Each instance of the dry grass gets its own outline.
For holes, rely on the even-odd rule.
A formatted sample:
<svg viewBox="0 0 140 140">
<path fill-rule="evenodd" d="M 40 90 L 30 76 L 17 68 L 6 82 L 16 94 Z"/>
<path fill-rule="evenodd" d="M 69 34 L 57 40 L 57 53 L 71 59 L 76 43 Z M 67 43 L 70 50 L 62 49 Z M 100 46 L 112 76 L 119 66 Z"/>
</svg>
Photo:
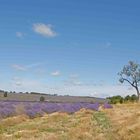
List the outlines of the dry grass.
<svg viewBox="0 0 140 140">
<path fill-rule="evenodd" d="M 69 115 L 65 113 L 55 113 L 48 115 L 47 114 L 43 117 L 39 118 L 31 119 L 24 115 L 22 115 L 15 117 L 5 119 L 0 122 L 0 139 L 3 140 L 17 140 L 15 139 L 24 140 L 79 140 L 133 140 L 140 140 L 139 132 L 140 130 L 140 105 L 138 104 L 128 104 L 124 105 L 115 105 L 113 109 L 103 110 L 102 110 L 98 112 L 83 109 L 76 113 L 72 115 Z"/>
<path fill-rule="evenodd" d="M 129 104 L 119 105 L 115 105 L 114 109 L 110 110 L 104 110 L 104 111 L 110 119 L 112 124 L 113 124 L 114 128 L 113 126 L 113 131 L 117 133 L 119 139 L 124 140 L 140 140 L 140 134 L 139 136 L 140 128 L 140 104 L 136 104 L 136 103 L 134 104 Z"/>
</svg>

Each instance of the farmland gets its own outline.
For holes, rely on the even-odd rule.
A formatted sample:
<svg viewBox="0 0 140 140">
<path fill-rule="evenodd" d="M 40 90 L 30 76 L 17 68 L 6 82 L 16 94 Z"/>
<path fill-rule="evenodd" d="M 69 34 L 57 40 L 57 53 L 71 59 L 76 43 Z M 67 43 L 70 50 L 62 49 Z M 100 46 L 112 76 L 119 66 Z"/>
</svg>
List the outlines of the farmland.
<svg viewBox="0 0 140 140">
<path fill-rule="evenodd" d="M 59 103 L 41 102 L 24 102 L 6 101 L 1 101 L 0 104 L 0 116 L 1 120 L 3 118 L 14 116 L 21 114 L 25 114 L 32 118 L 39 116 L 43 116 L 45 113 L 50 114 L 56 112 L 64 112 L 70 114 L 74 113 L 78 111 L 83 108 L 88 109 L 94 110 L 98 111 L 99 109 L 100 104 L 97 102 L 93 104 L 94 103 Z M 104 107 L 105 107 L 109 108 L 113 106 L 111 106 L 105 102 Z"/>
<path fill-rule="evenodd" d="M 98 110 L 90 109 L 86 108 L 82 108 L 74 113 L 59 112 L 49 113 L 45 113 L 43 116 L 39 117 L 31 118 L 27 115 L 25 114 L 21 114 L 3 119 L 1 119 L 0 126 L 0 139 L 5 140 L 11 140 L 15 139 L 27 140 L 25 139 L 34 140 L 71 140 L 69 139 L 76 140 L 121 140 L 139 140 L 140 138 L 139 134 L 140 126 L 140 104 L 135 103 L 131 104 L 113 105 L 113 108 L 108 109 L 104 109 L 104 108 L 100 106 Z"/>
<path fill-rule="evenodd" d="M 45 101 L 52 102 L 65 102 L 63 103 L 72 102 L 98 102 L 102 103 L 106 101 L 105 100 L 104 98 L 98 98 L 92 97 L 86 96 L 88 97 L 82 96 L 59 96 L 61 95 L 56 96 L 48 94 L 42 94 L 40 93 L 36 94 L 32 94 L 28 93 L 30 94 L 20 93 L 8 93 L 6 98 L 5 96 L 4 98 L 4 92 L 0 92 L 0 100 L 3 101 L 30 101 L 34 102 L 39 101 L 41 96 L 43 96 L 45 99 Z"/>
</svg>

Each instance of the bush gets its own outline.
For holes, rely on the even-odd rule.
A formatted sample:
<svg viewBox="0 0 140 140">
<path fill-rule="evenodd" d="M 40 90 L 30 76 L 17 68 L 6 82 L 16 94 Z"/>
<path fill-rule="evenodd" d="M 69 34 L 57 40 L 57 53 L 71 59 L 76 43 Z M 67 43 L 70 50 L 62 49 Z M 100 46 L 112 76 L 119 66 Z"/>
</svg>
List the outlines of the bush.
<svg viewBox="0 0 140 140">
<path fill-rule="evenodd" d="M 134 93 L 133 95 L 129 96 L 131 95 L 128 95 L 125 97 L 124 98 L 120 96 L 121 95 L 111 97 L 107 97 L 108 102 L 111 104 L 121 103 L 121 104 L 125 102 L 134 102 L 138 100 L 138 98 Z"/>
<path fill-rule="evenodd" d="M 134 93 L 131 97 L 131 101 L 133 102 L 138 100 L 138 98 Z"/>
<path fill-rule="evenodd" d="M 40 101 L 43 101 L 41 102 L 45 101 L 45 97 L 41 96 L 40 99 Z"/>
<path fill-rule="evenodd" d="M 124 99 L 126 101 L 131 101 L 131 96 L 127 95 Z"/>
<path fill-rule="evenodd" d="M 124 101 L 123 97 L 122 97 L 119 95 L 115 96 L 106 98 L 110 101 L 108 102 L 112 104 L 121 103 L 121 105 Z"/>
<path fill-rule="evenodd" d="M 7 92 L 4 92 L 4 97 L 7 97 L 8 96 Z"/>
</svg>

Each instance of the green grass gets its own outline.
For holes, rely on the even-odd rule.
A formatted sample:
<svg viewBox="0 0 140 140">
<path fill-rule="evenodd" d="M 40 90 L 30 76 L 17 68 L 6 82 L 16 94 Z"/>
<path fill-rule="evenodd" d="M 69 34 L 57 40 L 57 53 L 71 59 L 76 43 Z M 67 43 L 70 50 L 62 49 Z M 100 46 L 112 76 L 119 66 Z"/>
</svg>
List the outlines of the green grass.
<svg viewBox="0 0 140 140">
<path fill-rule="evenodd" d="M 111 128 L 111 124 L 110 121 L 104 112 L 95 112 L 93 115 L 93 120 L 94 120 L 96 125 L 97 125 L 102 129 L 100 130 L 104 130 L 104 131 Z"/>
</svg>

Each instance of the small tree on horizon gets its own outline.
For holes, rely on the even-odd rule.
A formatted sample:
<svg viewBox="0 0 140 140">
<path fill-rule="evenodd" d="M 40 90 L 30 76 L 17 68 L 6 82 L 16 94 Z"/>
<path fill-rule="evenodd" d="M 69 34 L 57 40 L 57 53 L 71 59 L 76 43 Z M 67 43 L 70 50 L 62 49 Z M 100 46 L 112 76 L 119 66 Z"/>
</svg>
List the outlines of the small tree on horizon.
<svg viewBox="0 0 140 140">
<path fill-rule="evenodd" d="M 7 98 L 8 94 L 5 90 L 4 95 L 5 98 L 6 96 Z"/>
<path fill-rule="evenodd" d="M 126 82 L 125 81 L 129 83 L 136 91 L 138 98 L 139 103 L 140 101 L 140 94 L 139 90 L 140 78 L 140 65 L 132 61 L 129 61 L 128 64 L 123 67 L 122 71 L 118 74 L 120 77 L 119 81 L 122 83 Z"/>
<path fill-rule="evenodd" d="M 45 97 L 43 96 L 41 96 L 40 99 L 41 102 L 45 101 Z"/>
</svg>

